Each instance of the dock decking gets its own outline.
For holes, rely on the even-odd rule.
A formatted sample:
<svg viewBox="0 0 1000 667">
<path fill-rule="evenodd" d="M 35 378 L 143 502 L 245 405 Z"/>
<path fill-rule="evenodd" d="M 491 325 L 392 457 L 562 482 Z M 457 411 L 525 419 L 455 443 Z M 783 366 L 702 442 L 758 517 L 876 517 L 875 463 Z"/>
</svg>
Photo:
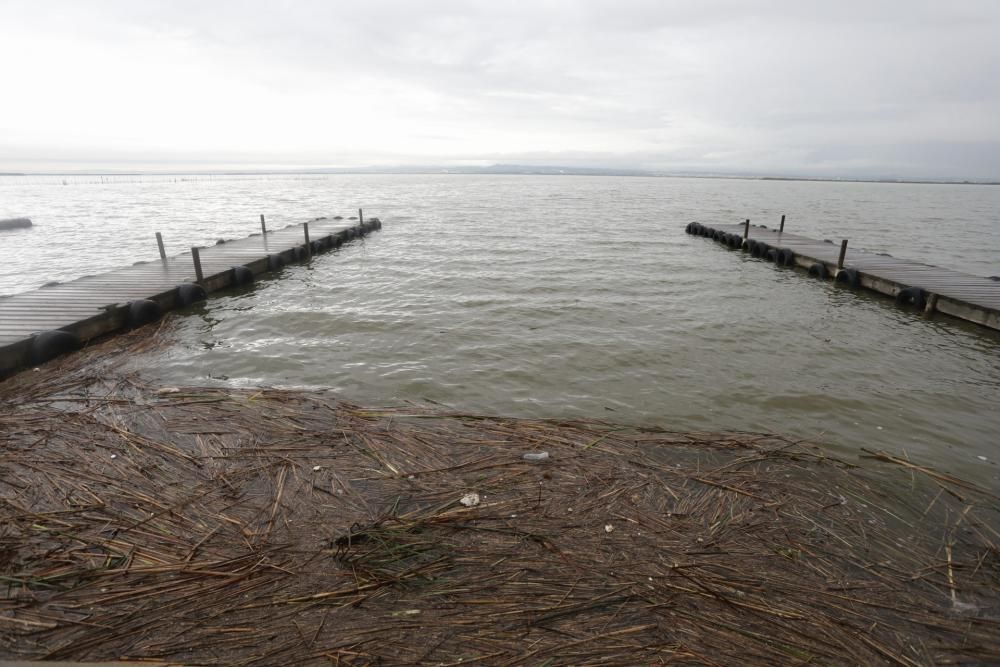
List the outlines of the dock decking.
<svg viewBox="0 0 1000 667">
<path fill-rule="evenodd" d="M 24 293 L 0 297 L 0 379 L 21 367 L 38 362 L 31 349 L 35 334 L 55 330 L 67 331 L 82 342 L 116 330 L 128 324 L 128 303 L 138 300 L 152 300 L 164 311 L 175 308 L 177 285 L 197 282 L 207 293 L 235 285 L 234 267 L 245 266 L 255 275 L 270 270 L 269 257 L 278 256 L 283 264 L 299 260 L 312 254 L 336 247 L 382 226 L 376 217 L 368 221 L 352 219 L 318 218 L 305 223 L 296 224 L 197 250 L 202 272 L 201 280 L 197 276 L 192 252 L 141 263 L 106 273 L 54 284 Z M 307 231 L 310 244 L 306 245 Z"/>
<path fill-rule="evenodd" d="M 844 259 L 842 270 L 853 269 L 858 272 L 860 286 L 895 298 L 904 289 L 914 287 L 922 289 L 927 294 L 925 309 L 928 314 L 936 311 L 1000 331 L 1000 281 L 914 261 L 862 250 L 848 249 Z M 817 240 L 787 232 L 744 224 L 699 225 L 701 231 L 693 231 L 690 224 L 687 232 L 725 242 L 725 235 L 740 237 L 741 242 L 730 247 L 747 249 L 750 241 L 762 242 L 775 249 L 787 249 L 793 252 L 795 265 L 809 270 L 814 264 L 823 263 L 832 279 L 837 275 L 840 244 Z"/>
</svg>

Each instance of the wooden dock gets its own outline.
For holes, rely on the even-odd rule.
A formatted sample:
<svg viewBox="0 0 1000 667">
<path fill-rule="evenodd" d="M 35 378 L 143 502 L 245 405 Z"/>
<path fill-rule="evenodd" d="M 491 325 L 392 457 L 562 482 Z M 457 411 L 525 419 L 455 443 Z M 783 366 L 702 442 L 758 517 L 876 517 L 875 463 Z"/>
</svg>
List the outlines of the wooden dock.
<svg viewBox="0 0 1000 667">
<path fill-rule="evenodd" d="M 929 315 L 938 312 L 1000 331 L 1000 281 L 883 254 L 849 248 L 846 240 L 835 243 L 813 239 L 783 231 L 749 224 L 747 220 L 744 224 L 727 224 L 709 225 L 690 223 L 685 230 L 690 234 L 712 238 L 726 247 L 751 252 L 755 256 L 787 266 L 798 266 L 821 278 L 830 278 L 854 288 L 868 289 L 893 298 L 904 307 L 919 308 Z"/>
<path fill-rule="evenodd" d="M 101 335 L 156 319 L 162 313 L 215 291 L 252 282 L 254 275 L 278 269 L 286 264 L 307 259 L 312 255 L 332 249 L 381 227 L 381 222 L 376 218 L 365 220 L 360 210 L 358 218 L 320 218 L 274 230 L 266 230 L 263 215 L 260 220 L 262 231 L 240 240 L 221 242 L 214 246 L 199 248 L 168 258 L 160 245 L 161 260 L 142 262 L 111 272 L 48 285 L 30 292 L 0 297 L 0 378 L 28 365 L 36 365 Z"/>
</svg>

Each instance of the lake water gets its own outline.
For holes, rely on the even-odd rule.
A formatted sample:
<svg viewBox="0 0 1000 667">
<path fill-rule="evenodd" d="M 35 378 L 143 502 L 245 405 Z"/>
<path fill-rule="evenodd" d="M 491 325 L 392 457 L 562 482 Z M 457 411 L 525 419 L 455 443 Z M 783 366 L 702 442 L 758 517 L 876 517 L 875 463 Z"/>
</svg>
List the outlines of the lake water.
<svg viewBox="0 0 1000 667">
<path fill-rule="evenodd" d="M 260 281 L 253 289 L 216 296 L 181 318 L 178 344 L 158 357 L 143 359 L 144 372 L 167 383 L 330 387 L 350 401 L 374 405 L 429 400 L 463 411 L 531 417 L 589 417 L 675 429 L 769 431 L 822 442 L 841 455 L 855 456 L 861 448 L 885 449 L 1000 488 L 1000 334 L 950 320 L 925 318 L 872 294 L 854 293 L 683 233 L 688 221 L 776 224 L 784 212 L 787 230 L 984 275 L 1000 275 L 1000 187 L 656 178 L 581 177 L 340 175 L 199 177 L 0 177 L 0 217 L 31 215 L 36 228 L 0 234 L 0 294 L 158 257 L 153 232 L 163 231 L 170 252 L 258 230 L 260 212 L 276 227 L 324 215 L 350 215 L 360 206 L 385 222 L 381 232 Z"/>
</svg>

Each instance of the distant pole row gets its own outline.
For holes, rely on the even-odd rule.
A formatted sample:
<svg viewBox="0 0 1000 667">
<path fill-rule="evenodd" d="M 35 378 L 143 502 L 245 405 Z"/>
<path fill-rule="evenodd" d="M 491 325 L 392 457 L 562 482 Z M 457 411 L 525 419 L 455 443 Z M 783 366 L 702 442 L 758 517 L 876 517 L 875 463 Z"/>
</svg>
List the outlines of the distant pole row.
<svg viewBox="0 0 1000 667">
<path fill-rule="evenodd" d="M 192 247 L 191 251 L 197 282 L 203 282 L 203 274 L 198 247 Z M 308 222 L 304 222 L 303 225 L 305 251 L 308 257 L 312 257 L 312 252 L 309 234 Z M 161 232 L 156 232 L 155 235 L 161 261 L 166 262 L 167 257 Z M 261 232 L 264 236 L 267 234 L 266 222 L 264 214 L 260 214 L 260 220 Z M 363 209 L 359 207 L 358 212 L 359 223 L 363 225 L 364 221 L 363 213 Z"/>
</svg>

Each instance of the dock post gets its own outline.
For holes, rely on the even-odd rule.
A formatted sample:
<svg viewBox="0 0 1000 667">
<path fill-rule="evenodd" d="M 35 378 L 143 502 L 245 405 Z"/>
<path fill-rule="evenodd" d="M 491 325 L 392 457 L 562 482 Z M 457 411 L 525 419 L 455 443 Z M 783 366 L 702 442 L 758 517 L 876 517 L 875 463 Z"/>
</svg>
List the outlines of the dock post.
<svg viewBox="0 0 1000 667">
<path fill-rule="evenodd" d="M 196 247 L 192 247 L 191 251 L 196 277 L 196 283 L 203 283 L 203 273 L 201 264 L 200 259 L 199 249 Z"/>
<path fill-rule="evenodd" d="M 303 223 L 305 246 L 307 257 L 311 257 L 312 254 L 309 233 L 308 222 Z"/>
<path fill-rule="evenodd" d="M 847 249 L 848 241 L 847 239 L 842 240 L 840 252 L 838 259 L 837 267 L 838 271 L 843 268 L 844 263 Z"/>
<path fill-rule="evenodd" d="M 782 214 L 780 224 L 779 230 L 779 234 L 782 233 L 784 228 L 786 216 L 785 214 Z"/>
<path fill-rule="evenodd" d="M 266 229 L 265 218 L 264 214 L 260 214 L 260 222 L 262 233 L 262 234 L 266 235 L 267 231 Z"/>
<path fill-rule="evenodd" d="M 934 293 L 931 293 L 928 298 L 927 303 L 925 307 L 924 314 L 929 315 L 933 314 L 936 310 L 938 299 L 938 294 Z"/>
<path fill-rule="evenodd" d="M 165 252 L 162 236 L 160 232 L 155 233 L 160 257 L 162 261 L 166 262 L 167 258 Z"/>
<path fill-rule="evenodd" d="M 364 222 L 363 212 L 362 208 L 358 208 L 359 220 L 359 224 L 363 226 Z"/>
<path fill-rule="evenodd" d="M 745 241 L 748 239 L 749 233 L 750 220 L 746 218 L 744 225 L 743 240 Z"/>
</svg>

